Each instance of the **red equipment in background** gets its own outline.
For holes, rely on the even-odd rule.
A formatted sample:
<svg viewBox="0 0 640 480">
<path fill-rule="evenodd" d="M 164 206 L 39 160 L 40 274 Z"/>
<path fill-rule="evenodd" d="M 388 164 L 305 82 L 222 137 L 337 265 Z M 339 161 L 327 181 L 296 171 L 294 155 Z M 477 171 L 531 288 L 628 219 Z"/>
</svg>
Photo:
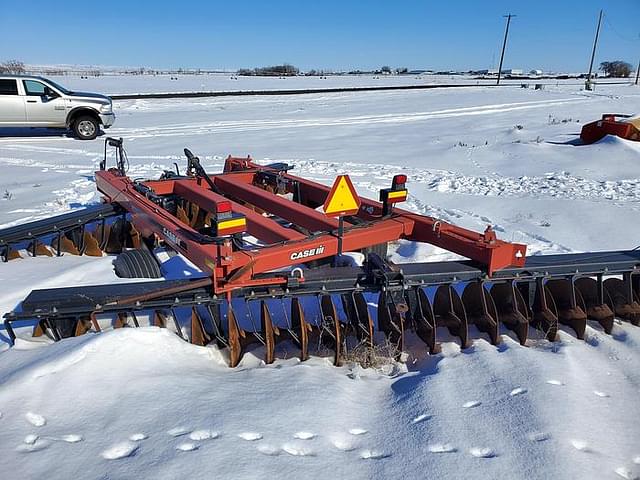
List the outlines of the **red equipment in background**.
<svg viewBox="0 0 640 480">
<path fill-rule="evenodd" d="M 586 124 L 582 128 L 580 136 L 581 140 L 586 144 L 591 144 L 603 138 L 607 135 L 613 135 L 630 140 L 640 141 L 640 116 L 636 116 L 620 114 L 603 114 L 602 119 L 597 121 Z"/>
</svg>

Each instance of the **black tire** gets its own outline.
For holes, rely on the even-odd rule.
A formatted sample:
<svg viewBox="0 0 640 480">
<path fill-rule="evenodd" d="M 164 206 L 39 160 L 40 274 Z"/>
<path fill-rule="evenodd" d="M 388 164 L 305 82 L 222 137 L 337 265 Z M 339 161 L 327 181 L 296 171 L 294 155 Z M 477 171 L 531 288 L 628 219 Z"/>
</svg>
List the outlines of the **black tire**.
<svg viewBox="0 0 640 480">
<path fill-rule="evenodd" d="M 77 138 L 81 140 L 92 140 L 96 138 L 100 131 L 100 127 L 99 122 L 95 117 L 87 115 L 81 115 L 74 120 L 72 127 L 74 133 Z"/>
<path fill-rule="evenodd" d="M 114 269 L 117 276 L 121 278 L 158 278 L 162 277 L 160 266 L 155 256 L 149 251 L 145 249 L 125 250 L 117 256 L 113 262 Z"/>
</svg>

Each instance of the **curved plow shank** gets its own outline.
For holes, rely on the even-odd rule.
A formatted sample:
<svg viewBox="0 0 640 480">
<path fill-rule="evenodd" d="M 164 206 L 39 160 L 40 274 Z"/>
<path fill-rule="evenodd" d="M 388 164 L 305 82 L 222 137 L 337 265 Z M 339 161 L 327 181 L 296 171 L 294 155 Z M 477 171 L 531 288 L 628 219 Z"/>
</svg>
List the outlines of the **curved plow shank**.
<svg viewBox="0 0 640 480">
<path fill-rule="evenodd" d="M 257 344 L 265 346 L 264 360 L 266 364 L 272 363 L 274 359 L 276 329 L 265 301 L 258 301 L 237 299 L 233 302 L 226 302 L 227 310 L 227 329 L 228 341 L 217 342 L 229 347 L 230 366 L 237 366 L 248 346 Z M 215 315 L 211 317 L 214 324 L 214 330 L 218 330 L 215 326 Z M 259 323 L 254 319 L 257 315 L 259 319 Z M 208 341 L 214 339 L 210 335 Z"/>
<path fill-rule="evenodd" d="M 8 246 L 4 248 L 2 254 L 2 260 L 6 262 L 13 260 L 19 259 L 23 258 L 22 257 L 18 250 L 11 248 Z"/>
<path fill-rule="evenodd" d="M 558 319 L 559 322 L 572 328 L 575 332 L 578 339 L 584 339 L 585 332 L 586 328 L 587 318 L 585 303 L 579 291 L 575 287 L 572 279 L 554 279 L 547 282 L 546 287 L 552 296 L 556 306 Z"/>
<path fill-rule="evenodd" d="M 195 345 L 202 346 L 208 345 L 212 339 L 208 332 L 206 331 L 203 319 L 200 315 L 195 305 L 191 309 L 190 323 L 191 333 L 191 343 Z"/>
<path fill-rule="evenodd" d="M 526 303 L 520 292 L 516 287 L 515 281 L 506 283 L 494 284 L 491 288 L 490 293 L 496 307 L 497 313 L 501 323 L 515 334 L 520 344 L 525 346 L 528 335 L 528 330 L 531 319 L 531 315 Z"/>
<path fill-rule="evenodd" d="M 99 243 L 96 237 L 91 232 L 85 231 L 83 235 L 83 255 L 98 257 L 102 257 L 103 253 L 100 248 Z"/>
<path fill-rule="evenodd" d="M 405 294 L 407 306 L 408 305 L 407 318 L 418 337 L 427 344 L 430 354 L 434 354 L 439 352 L 440 348 L 436 341 L 436 324 L 432 306 L 425 291 L 419 287 L 408 289 Z"/>
<path fill-rule="evenodd" d="M 52 257 L 53 255 L 52 251 L 48 248 L 41 242 L 38 240 L 32 240 L 27 247 L 27 251 L 31 252 L 33 257 L 38 256 L 45 256 Z"/>
<path fill-rule="evenodd" d="M 103 231 L 99 231 L 99 235 L 102 240 L 100 247 L 105 253 L 112 254 L 120 253 L 125 248 L 140 248 L 140 235 L 131 222 L 121 217 L 110 225 L 103 226 Z"/>
<path fill-rule="evenodd" d="M 405 317 L 408 308 L 403 297 L 402 291 L 390 292 L 389 290 L 380 292 L 378 303 L 378 326 L 381 331 L 384 332 L 389 342 L 397 348 L 397 358 L 404 349 L 404 339 Z"/>
<path fill-rule="evenodd" d="M 294 339 L 300 348 L 300 360 L 304 361 L 308 359 L 308 336 L 311 328 L 305 319 L 304 313 L 301 306 L 298 298 L 292 298 L 291 303 L 291 326 L 295 335 Z"/>
<path fill-rule="evenodd" d="M 331 295 L 325 294 L 320 296 L 320 306 L 322 318 L 321 325 L 321 342 L 328 348 L 334 350 L 334 366 L 341 366 L 343 358 L 343 334 L 341 324 L 338 318 L 336 308 Z"/>
<path fill-rule="evenodd" d="M 270 364 L 274 362 L 275 356 L 275 335 L 279 335 L 279 330 L 274 325 L 266 302 L 264 300 L 260 302 L 261 312 L 261 332 L 263 336 L 266 351 L 264 360 L 266 364 Z"/>
<path fill-rule="evenodd" d="M 68 338 L 74 336 L 76 329 L 76 327 L 79 322 L 79 320 L 75 318 L 66 318 L 56 321 L 55 327 L 57 331 L 57 335 L 61 338 Z"/>
<path fill-rule="evenodd" d="M 73 336 L 79 336 L 84 334 L 92 330 L 97 333 L 100 333 L 102 330 L 97 319 L 95 312 L 91 312 L 88 316 L 79 317 L 76 322 L 75 330 Z"/>
<path fill-rule="evenodd" d="M 555 341 L 557 337 L 558 327 L 558 318 L 557 309 L 553 297 L 544 283 L 542 277 L 536 280 L 535 295 L 533 305 L 533 316 L 532 325 L 544 333 L 545 337 L 550 341 Z"/>
<path fill-rule="evenodd" d="M 58 331 L 54 326 L 54 322 L 49 321 L 46 317 L 45 319 L 40 319 L 34 327 L 32 332 L 32 336 L 37 338 L 46 335 L 55 341 L 60 341 L 61 337 Z"/>
<path fill-rule="evenodd" d="M 498 327 L 498 317 L 496 307 L 492 297 L 481 282 L 472 282 L 467 285 L 464 290 L 462 295 L 462 299 L 467 315 L 468 322 L 475 325 L 479 331 L 486 333 L 489 337 L 491 344 L 495 345 L 500 342 Z"/>
<path fill-rule="evenodd" d="M 610 278 L 604 281 L 604 287 L 608 297 L 608 305 L 614 312 L 616 317 L 629 322 L 636 326 L 640 324 L 640 302 L 637 295 L 634 291 L 632 283 L 631 275 L 627 274 L 624 280 L 616 278 Z"/>
<path fill-rule="evenodd" d="M 61 234 L 52 240 L 51 247 L 55 249 L 56 255 L 59 256 L 64 253 L 68 253 L 74 255 L 80 255 L 80 250 L 68 236 L 64 234 Z"/>
<path fill-rule="evenodd" d="M 127 327 L 129 326 L 128 322 L 129 314 L 126 312 L 119 312 L 117 314 L 112 326 L 113 326 L 114 329 Z"/>
<path fill-rule="evenodd" d="M 451 285 L 441 285 L 436 290 L 433 303 L 433 309 L 436 325 L 445 327 L 449 330 L 450 334 L 460 338 L 462 349 L 468 348 L 470 344 L 468 337 L 468 321 L 464 305 L 459 295 Z"/>
<path fill-rule="evenodd" d="M 236 318 L 233 308 L 230 304 L 227 313 L 227 329 L 229 353 L 229 366 L 233 368 L 238 365 L 242 356 L 242 351 L 241 338 L 245 337 L 244 331 L 240 330 Z"/>
<path fill-rule="evenodd" d="M 587 318 L 598 322 L 607 334 L 611 333 L 614 321 L 614 313 L 609 306 L 605 302 L 605 296 L 604 287 L 601 277 L 597 280 L 587 277 L 576 279 L 575 286 L 584 301 L 584 307 L 586 310 Z"/>
<path fill-rule="evenodd" d="M 117 221 L 112 224 L 104 224 L 99 226 L 96 235 L 100 239 L 99 246 L 105 253 L 110 254 L 118 253 L 122 251 L 122 234 L 118 233 L 112 233 L 113 227 Z"/>
<path fill-rule="evenodd" d="M 358 341 L 363 343 L 370 348 L 374 347 L 373 340 L 374 325 L 366 301 L 362 292 L 354 291 L 349 293 L 345 293 L 341 295 L 342 302 L 345 313 L 349 321 L 350 331 L 354 334 Z"/>
<path fill-rule="evenodd" d="M 92 326 L 92 322 L 91 322 L 90 318 L 81 318 L 77 320 L 75 329 L 73 335 L 74 336 L 76 337 L 84 334 L 91 330 Z"/>
<path fill-rule="evenodd" d="M 75 318 L 70 318 L 58 318 L 53 321 L 49 319 L 43 319 L 38 322 L 33 331 L 32 336 L 39 337 L 45 334 L 56 341 L 74 336 L 76 332 L 79 320 Z"/>
<path fill-rule="evenodd" d="M 166 328 L 167 324 L 167 318 L 165 313 L 161 311 L 157 310 L 154 310 L 153 318 L 152 321 L 152 325 L 159 328 Z"/>
</svg>

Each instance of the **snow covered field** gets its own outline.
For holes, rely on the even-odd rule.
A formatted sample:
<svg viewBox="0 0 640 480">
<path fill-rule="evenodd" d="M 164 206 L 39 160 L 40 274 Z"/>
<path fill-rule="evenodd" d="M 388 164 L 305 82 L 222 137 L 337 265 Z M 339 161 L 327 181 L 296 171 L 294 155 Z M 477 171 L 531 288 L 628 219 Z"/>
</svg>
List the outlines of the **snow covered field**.
<svg viewBox="0 0 640 480">
<path fill-rule="evenodd" d="M 209 91 L 292 90 L 384 86 L 462 84 L 478 85 L 495 83 L 495 80 L 478 79 L 470 76 L 456 75 L 343 75 L 321 77 L 317 76 L 277 77 L 262 77 L 240 76 L 231 73 L 225 74 L 181 75 L 106 75 L 98 77 L 89 76 L 85 79 L 78 75 L 52 76 L 50 78 L 70 89 L 80 91 L 98 91 L 107 94 L 178 92 Z M 532 87 L 536 83 L 567 85 L 581 85 L 584 81 L 579 79 L 557 80 L 550 79 L 530 80 L 518 80 L 504 79 L 503 83 L 512 84 L 530 83 Z M 627 79 L 620 82 L 628 83 Z"/>
<path fill-rule="evenodd" d="M 549 344 L 532 331 L 529 348 L 522 347 L 504 330 L 502 344 L 494 347 L 476 333 L 473 347 L 464 351 L 442 331 L 443 353 L 429 357 L 416 340 L 406 366 L 380 372 L 353 367 L 333 368 L 321 357 L 302 364 L 291 358 L 266 366 L 260 364 L 261 352 L 246 356 L 239 369 L 228 369 L 216 349 L 190 346 L 168 332 L 152 328 L 122 330 L 67 340 L 53 345 L 24 341 L 0 354 L 0 478 L 252 478 L 305 476 L 309 478 L 636 478 L 640 473 L 640 419 L 636 413 L 640 395 L 640 328 L 617 322 L 611 337 L 591 323 L 584 342 L 563 329 L 559 343 Z M 640 113 L 640 89 L 630 86 L 600 86 L 593 94 L 565 84 L 540 91 L 516 88 L 413 91 L 115 102 L 117 123 L 106 133 L 124 137 L 133 176 L 156 176 L 175 161 L 183 165 L 182 149 L 188 146 L 211 172 L 220 169 L 227 154 L 296 164 L 294 172 L 329 184 L 338 173 L 349 173 L 361 194 L 374 197 L 398 172 L 408 173 L 410 197 L 407 207 L 478 231 L 491 223 L 503 239 L 527 243 L 531 254 L 632 248 L 640 244 L 640 145 L 610 137 L 593 146 L 574 145 L 582 125 L 606 112 Z M 103 139 L 82 143 L 57 132 L 1 129 L 0 134 L 0 228 L 63 212 L 98 200 L 91 174 L 102 157 Z M 113 281 L 109 257 L 98 260 L 79 257 L 38 258 L 0 264 L 0 314 L 12 310 L 32 288 Z M 391 259 L 399 262 L 453 258 L 451 254 L 429 246 L 397 245 Z M 82 87 L 115 93 L 133 90 L 96 79 Z M 168 90 L 159 80 L 154 91 Z"/>
<path fill-rule="evenodd" d="M 70 76 L 50 77 L 69 88 L 78 90 L 97 89 L 109 94 L 173 92 L 206 91 L 300 89 L 412 85 L 421 84 L 471 82 L 475 84 L 477 80 L 455 76 L 386 75 L 353 75 L 318 77 L 262 77 L 240 76 L 229 74 L 177 75 L 138 75 L 90 77 Z"/>
</svg>

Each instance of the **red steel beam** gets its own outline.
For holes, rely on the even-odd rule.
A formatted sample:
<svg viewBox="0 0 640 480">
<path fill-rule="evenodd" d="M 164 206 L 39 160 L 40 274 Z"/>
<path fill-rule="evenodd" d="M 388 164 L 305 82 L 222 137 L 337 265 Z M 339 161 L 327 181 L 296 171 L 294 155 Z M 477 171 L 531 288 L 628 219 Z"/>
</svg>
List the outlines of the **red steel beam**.
<svg viewBox="0 0 640 480">
<path fill-rule="evenodd" d="M 232 210 L 245 216 L 247 220 L 248 233 L 253 236 L 266 243 L 273 243 L 285 241 L 300 240 L 305 239 L 306 235 L 289 228 L 285 228 L 276 222 L 267 218 L 244 206 L 232 201 Z M 198 205 L 205 210 L 209 212 L 215 212 L 217 202 L 230 200 L 208 189 L 208 186 L 187 180 L 175 180 L 174 193 Z"/>
<path fill-rule="evenodd" d="M 232 196 L 302 227 L 312 232 L 323 231 L 332 231 L 338 229 L 338 221 L 323 214 L 313 209 L 276 195 L 254 185 L 237 181 L 234 174 L 221 174 L 213 177 L 215 185 L 225 194 Z"/>
<path fill-rule="evenodd" d="M 251 268 L 238 278 L 233 281 L 227 288 L 240 287 L 245 285 L 253 275 L 303 263 L 309 261 L 336 255 L 338 251 L 338 237 L 329 233 L 297 242 L 290 242 L 282 245 L 262 248 L 255 251 L 234 252 L 233 266 L 240 266 L 242 262 L 251 264 Z M 343 237 L 343 251 L 356 251 L 371 245 L 396 240 L 404 235 L 406 231 L 413 227 L 412 222 L 405 219 L 386 219 L 369 226 L 358 226 L 345 229 Z M 315 250 L 322 249 L 321 253 L 304 256 L 305 251 Z M 247 255 L 251 261 L 246 262 Z"/>
</svg>

